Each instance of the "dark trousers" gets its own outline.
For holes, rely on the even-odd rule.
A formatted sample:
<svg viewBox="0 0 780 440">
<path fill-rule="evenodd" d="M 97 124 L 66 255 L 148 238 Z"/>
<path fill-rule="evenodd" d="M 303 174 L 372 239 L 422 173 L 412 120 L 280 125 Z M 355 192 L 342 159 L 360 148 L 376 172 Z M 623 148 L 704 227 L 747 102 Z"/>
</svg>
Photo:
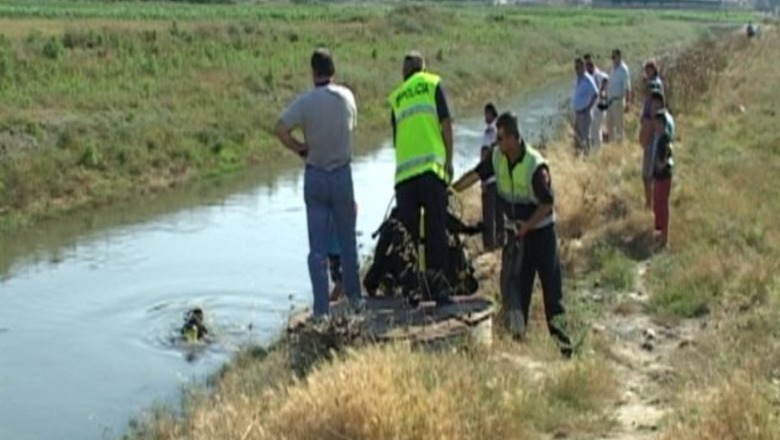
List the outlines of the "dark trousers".
<svg viewBox="0 0 780 440">
<path fill-rule="evenodd" d="M 558 342 L 562 350 L 570 354 L 571 342 L 565 331 L 565 311 L 562 301 L 562 272 L 558 254 L 556 234 L 554 224 L 528 233 L 522 241 L 513 235 L 507 242 L 504 251 L 508 255 L 504 255 L 502 266 L 502 297 L 507 310 L 520 310 L 527 324 L 535 278 L 537 272 L 541 282 L 546 319 L 549 332 Z M 514 258 L 505 258 L 516 251 L 516 257 L 521 257 L 521 262 Z"/>
<path fill-rule="evenodd" d="M 498 196 L 496 182 L 482 186 L 482 209 L 483 231 L 482 237 L 483 241 L 483 248 L 486 250 L 491 250 L 503 244 L 504 240 L 504 215 L 500 205 L 501 201 Z"/>
<path fill-rule="evenodd" d="M 396 187 L 396 204 L 399 219 L 417 244 L 421 240 L 419 231 L 421 208 L 425 210 L 424 222 L 426 274 L 433 297 L 448 296 L 449 290 L 446 275 L 448 271 L 448 252 L 446 231 L 447 203 L 446 184 L 432 172 L 422 174 L 400 183 Z"/>
<path fill-rule="evenodd" d="M 339 254 L 328 254 L 328 262 L 331 282 L 335 284 L 341 282 L 342 278 L 341 260 Z"/>
</svg>

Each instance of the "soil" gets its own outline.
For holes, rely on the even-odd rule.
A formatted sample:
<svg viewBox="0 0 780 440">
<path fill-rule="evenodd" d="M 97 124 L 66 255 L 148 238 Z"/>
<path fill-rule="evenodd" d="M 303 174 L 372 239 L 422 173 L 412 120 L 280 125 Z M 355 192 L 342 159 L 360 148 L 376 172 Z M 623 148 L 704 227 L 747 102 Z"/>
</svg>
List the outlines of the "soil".
<svg viewBox="0 0 780 440">
<path fill-rule="evenodd" d="M 636 284 L 632 292 L 619 294 L 617 302 L 631 303 L 630 309 L 616 307 L 604 312 L 603 319 L 591 324 L 591 332 L 605 337 L 610 343 L 607 352 L 608 361 L 617 375 L 620 389 L 610 417 L 616 421 L 615 428 L 601 438 L 613 440 L 646 440 L 660 438 L 663 419 L 670 410 L 670 394 L 669 386 L 675 375 L 670 363 L 678 350 L 693 343 L 705 324 L 704 320 L 685 320 L 673 323 L 654 320 L 647 311 L 649 298 L 645 286 L 645 275 L 652 259 L 636 263 Z M 543 377 L 549 360 L 541 358 L 531 350 L 522 350 L 518 353 L 517 347 L 508 347 L 495 354 L 498 360 L 511 362 L 524 369 L 533 377 L 539 379 Z M 480 281 L 499 276 L 500 252 L 481 254 L 474 262 Z M 603 295 L 592 294 L 593 301 L 603 301 Z"/>
<path fill-rule="evenodd" d="M 614 416 L 619 426 L 605 438 L 626 440 L 655 439 L 660 436 L 662 419 L 670 409 L 668 387 L 675 374 L 670 362 L 677 350 L 693 343 L 704 323 L 700 320 L 686 320 L 674 323 L 663 323 L 655 321 L 645 312 L 648 299 L 644 282 L 646 273 L 650 260 L 637 263 L 637 271 L 635 292 L 628 295 L 630 299 L 638 304 L 637 312 L 625 315 L 612 313 L 605 322 L 603 331 L 613 340 L 611 351 L 613 355 L 610 360 L 622 384 L 621 396 L 614 409 Z"/>
</svg>

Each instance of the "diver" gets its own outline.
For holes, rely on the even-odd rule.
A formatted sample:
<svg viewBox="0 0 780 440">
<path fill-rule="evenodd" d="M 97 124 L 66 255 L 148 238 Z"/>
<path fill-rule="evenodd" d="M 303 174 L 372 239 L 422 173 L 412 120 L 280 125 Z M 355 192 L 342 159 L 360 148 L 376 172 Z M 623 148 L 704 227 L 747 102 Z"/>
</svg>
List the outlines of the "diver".
<svg viewBox="0 0 780 440">
<path fill-rule="evenodd" d="M 208 342 L 209 338 L 209 331 L 205 324 L 205 319 L 203 310 L 199 307 L 194 307 L 186 312 L 184 316 L 184 323 L 180 330 L 181 340 L 188 343 L 201 342 Z"/>
</svg>

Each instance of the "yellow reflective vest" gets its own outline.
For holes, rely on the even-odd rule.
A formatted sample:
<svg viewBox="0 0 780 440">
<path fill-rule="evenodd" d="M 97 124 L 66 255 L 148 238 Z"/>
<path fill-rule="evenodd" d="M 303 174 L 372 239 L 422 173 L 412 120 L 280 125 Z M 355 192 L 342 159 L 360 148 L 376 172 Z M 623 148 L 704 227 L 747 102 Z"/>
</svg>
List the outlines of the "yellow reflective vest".
<svg viewBox="0 0 780 440">
<path fill-rule="evenodd" d="M 534 208 L 540 204 L 534 192 L 532 180 L 535 172 L 539 167 L 547 164 L 546 159 L 536 150 L 526 143 L 524 156 L 521 162 L 510 169 L 509 158 L 496 147 L 493 152 L 492 159 L 494 173 L 496 177 L 497 191 L 499 196 L 507 205 L 510 210 L 513 205 L 525 205 Z M 538 229 L 550 225 L 555 221 L 555 214 L 553 210 L 547 217 L 538 223 L 534 229 Z M 528 212 L 531 210 L 523 210 Z"/>
<path fill-rule="evenodd" d="M 395 150 L 396 162 L 395 183 L 397 184 L 426 172 L 433 172 L 447 184 L 450 178 L 446 171 L 446 151 L 438 116 L 435 95 L 440 79 L 437 75 L 425 72 L 419 72 L 412 75 L 388 97 L 395 120 Z"/>
</svg>

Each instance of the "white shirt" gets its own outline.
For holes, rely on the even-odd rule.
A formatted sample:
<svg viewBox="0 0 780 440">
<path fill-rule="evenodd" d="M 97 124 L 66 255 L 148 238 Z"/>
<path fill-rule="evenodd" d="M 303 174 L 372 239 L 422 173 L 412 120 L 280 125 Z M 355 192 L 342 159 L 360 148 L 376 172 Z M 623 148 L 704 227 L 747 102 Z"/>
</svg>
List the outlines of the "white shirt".
<svg viewBox="0 0 780 440">
<path fill-rule="evenodd" d="M 482 146 L 492 146 L 496 142 L 497 130 L 495 125 L 495 121 L 487 125 L 485 129 L 483 137 Z"/>
<path fill-rule="evenodd" d="M 596 67 L 595 69 L 594 67 L 594 72 L 592 75 L 593 78 L 599 91 L 600 91 L 604 82 L 605 81 L 609 79 L 609 75 L 605 72 Z"/>
<path fill-rule="evenodd" d="M 627 66 L 623 61 L 616 67 L 613 65 L 607 86 L 607 99 L 624 97 L 631 89 L 631 84 L 629 71 Z"/>
<path fill-rule="evenodd" d="M 484 132 L 483 136 L 482 147 L 491 147 L 490 151 L 488 154 L 488 158 L 492 157 L 491 156 L 492 152 L 493 145 L 496 141 L 497 133 L 497 129 L 494 121 L 487 125 Z M 490 178 L 481 183 L 483 187 L 496 182 L 495 176 L 491 176 Z"/>
</svg>

